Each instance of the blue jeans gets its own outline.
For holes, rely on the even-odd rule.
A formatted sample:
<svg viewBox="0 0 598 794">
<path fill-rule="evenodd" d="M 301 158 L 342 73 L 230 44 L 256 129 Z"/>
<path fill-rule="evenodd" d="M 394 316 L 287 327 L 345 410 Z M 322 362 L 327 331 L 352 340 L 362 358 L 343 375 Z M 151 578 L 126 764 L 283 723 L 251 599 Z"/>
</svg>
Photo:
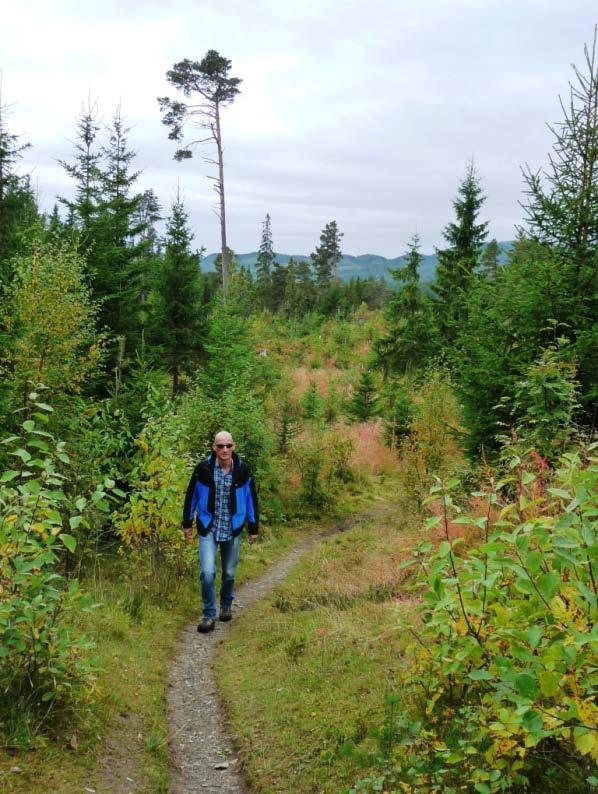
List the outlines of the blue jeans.
<svg viewBox="0 0 598 794">
<path fill-rule="evenodd" d="M 216 604 L 215 583 L 217 546 L 220 546 L 221 565 L 222 569 L 220 596 L 220 606 L 231 607 L 233 600 L 234 582 L 239 555 L 240 535 L 227 542 L 216 542 L 213 532 L 209 532 L 206 537 L 199 535 L 199 557 L 200 579 L 203 608 L 203 615 L 208 618 L 216 619 Z"/>
</svg>

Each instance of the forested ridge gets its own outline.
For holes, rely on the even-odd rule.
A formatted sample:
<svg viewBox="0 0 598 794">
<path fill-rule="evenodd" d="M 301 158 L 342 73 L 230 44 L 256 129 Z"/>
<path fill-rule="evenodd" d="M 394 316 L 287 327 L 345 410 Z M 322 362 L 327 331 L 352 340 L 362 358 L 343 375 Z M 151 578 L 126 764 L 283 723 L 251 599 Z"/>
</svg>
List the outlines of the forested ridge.
<svg viewBox="0 0 598 794">
<path fill-rule="evenodd" d="M 196 552 L 179 529 L 183 495 L 193 464 L 209 451 L 214 432 L 229 428 L 258 481 L 263 527 L 257 550 L 244 548 L 244 577 L 252 577 L 292 545 L 305 527 L 381 502 L 396 504 L 384 525 L 358 526 L 340 540 L 328 539 L 252 620 L 242 619 L 219 668 L 220 686 L 255 791 L 582 792 L 598 786 L 596 600 L 598 341 L 598 67 L 596 41 L 586 49 L 552 130 L 553 150 L 522 170 L 522 224 L 507 252 L 489 238 L 483 181 L 473 161 L 467 163 L 445 226 L 433 282 L 422 283 L 420 240 L 414 233 L 388 278 L 339 278 L 343 231 L 327 218 L 310 258 L 278 260 L 272 218 L 264 217 L 254 272 L 237 260 L 226 236 L 222 135 L 241 80 L 230 76 L 231 63 L 211 49 L 201 62 L 182 60 L 167 74 L 176 98 L 161 97 L 158 104 L 182 168 L 200 168 L 190 157 L 202 141 L 185 142 L 186 124 L 198 112 L 214 152 L 223 249 L 208 272 L 180 192 L 165 209 L 152 190 L 138 192 L 132 131 L 119 108 L 105 126 L 93 102 L 78 117 L 72 154 L 62 164 L 75 189 L 45 214 L 21 165 L 28 142 L 14 134 L 10 108 L 0 106 L 0 408 L 3 434 L 0 449 L 0 780 L 7 791 L 75 790 L 94 777 L 108 737 L 127 730 L 122 723 L 136 714 L 130 736 L 143 791 L 168 791 L 163 674 L 179 628 L 197 609 Z M 230 655 L 253 673 L 239 689 Z M 332 676 L 337 704 L 313 693 Z M 270 766 L 251 748 L 269 747 Z"/>
</svg>

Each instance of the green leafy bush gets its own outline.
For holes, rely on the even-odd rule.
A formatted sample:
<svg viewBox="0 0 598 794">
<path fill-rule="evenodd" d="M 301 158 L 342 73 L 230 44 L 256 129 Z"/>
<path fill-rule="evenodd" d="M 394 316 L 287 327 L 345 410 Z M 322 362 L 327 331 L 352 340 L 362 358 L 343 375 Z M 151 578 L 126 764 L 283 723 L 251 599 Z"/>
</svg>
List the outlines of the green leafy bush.
<svg viewBox="0 0 598 794">
<path fill-rule="evenodd" d="M 30 394 L 34 410 L 30 418 L 22 423 L 22 435 L 9 437 L 4 442 L 15 465 L 0 476 L 0 717 L 9 743 L 25 743 L 48 722 L 57 720 L 57 713 L 73 703 L 76 697 L 90 691 L 94 680 L 94 670 L 88 656 L 90 643 L 70 630 L 66 616 L 71 611 L 85 609 L 88 605 L 75 578 L 69 582 L 61 571 L 61 564 L 66 555 L 75 551 L 76 539 L 73 534 L 84 520 L 87 500 L 79 499 L 71 510 L 63 489 L 65 477 L 59 470 L 70 463 L 62 442 L 57 442 L 43 428 L 51 407 L 36 401 L 37 394 Z M 104 492 L 96 491 L 91 501 L 98 502 L 104 499 Z"/>
<path fill-rule="evenodd" d="M 354 447 L 352 440 L 343 436 L 342 426 L 324 430 L 316 425 L 313 430 L 294 440 L 291 446 L 291 459 L 298 469 L 301 477 L 301 485 L 299 496 L 302 513 L 305 508 L 323 508 L 331 505 L 340 488 L 354 479 L 354 473 L 349 463 Z"/>
<path fill-rule="evenodd" d="M 95 323 L 98 307 L 92 300 L 90 288 L 86 282 L 84 261 L 75 244 L 51 240 L 37 243 L 16 261 L 16 276 L 0 309 L 0 319 L 6 335 L 6 348 L 3 356 L 7 365 L 5 385 L 12 391 L 14 404 L 23 406 L 22 399 L 27 397 L 29 381 L 43 381 L 56 402 L 81 391 L 89 379 L 97 373 L 104 351 L 105 337 L 96 331 Z"/>
<path fill-rule="evenodd" d="M 598 759 L 597 644 L 596 519 L 598 515 L 598 444 L 563 456 L 551 482 L 536 454 L 526 461 L 514 450 L 507 475 L 474 497 L 486 506 L 483 516 L 472 518 L 464 514 L 451 498 L 458 480 L 441 481 L 432 489 L 431 500 L 440 501 L 440 514 L 430 518 L 427 526 L 440 528 L 443 539 L 438 546 L 425 542 L 416 553 L 424 605 L 423 621 L 408 627 L 415 637 L 394 724 L 393 742 L 380 778 L 386 791 L 439 792 L 475 791 L 481 794 L 512 790 L 586 792 L 589 785 L 597 785 L 596 763 Z M 463 539 L 454 537 L 460 523 L 482 537 L 463 552 Z M 359 783 L 357 791 L 380 790 L 373 779 Z M 503 491 L 516 494 L 510 502 L 502 498 Z"/>
<path fill-rule="evenodd" d="M 430 370 L 419 387 L 412 392 L 412 404 L 406 403 L 405 408 L 412 414 L 408 429 L 399 448 L 400 455 L 399 476 L 402 492 L 416 509 L 421 509 L 435 475 L 442 476 L 464 470 L 465 466 L 461 449 L 461 439 L 465 435 L 461 423 L 461 408 L 457 401 L 452 381 L 445 369 Z"/>
<path fill-rule="evenodd" d="M 138 449 L 133 461 L 131 476 L 132 494 L 117 520 L 119 534 L 123 543 L 122 552 L 128 551 L 131 555 L 132 567 L 142 579 L 144 573 L 149 576 L 153 584 L 152 590 L 159 598 L 174 597 L 183 578 L 194 568 L 194 555 L 190 547 L 186 546 L 181 527 L 182 503 L 190 474 L 186 454 L 185 435 L 182 431 L 180 419 L 175 413 L 169 412 L 163 416 L 150 418 L 137 440 Z"/>
<path fill-rule="evenodd" d="M 531 443 L 539 454 L 551 460 L 563 452 L 573 435 L 573 418 L 575 410 L 579 407 L 577 400 L 579 385 L 575 379 L 575 368 L 573 362 L 573 352 L 569 347 L 565 339 L 561 339 L 544 350 L 538 360 L 526 370 L 524 377 L 515 384 L 515 393 L 511 409 L 517 433 L 524 436 L 527 442 Z"/>
</svg>

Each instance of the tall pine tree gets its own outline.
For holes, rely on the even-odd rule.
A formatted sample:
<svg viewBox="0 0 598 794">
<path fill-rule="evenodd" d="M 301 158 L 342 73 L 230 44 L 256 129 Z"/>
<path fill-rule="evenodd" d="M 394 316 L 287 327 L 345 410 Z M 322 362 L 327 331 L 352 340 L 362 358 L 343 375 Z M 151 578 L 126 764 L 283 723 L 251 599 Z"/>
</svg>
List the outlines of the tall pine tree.
<svg viewBox="0 0 598 794">
<path fill-rule="evenodd" d="M 60 199 L 69 209 L 68 222 L 78 231 L 86 253 L 87 270 L 94 298 L 100 305 L 99 324 L 113 335 L 113 341 L 108 358 L 110 365 L 116 366 L 116 383 L 121 383 L 124 365 L 142 345 L 142 303 L 147 292 L 151 262 L 144 254 L 152 244 L 145 234 L 148 219 L 141 214 L 145 196 L 133 191 L 139 174 L 131 169 L 136 154 L 128 146 L 128 130 L 119 107 L 115 112 L 110 126 L 105 130 L 107 139 L 103 144 L 97 139 L 101 128 L 96 104 L 89 101 L 78 120 L 74 157 L 71 162 L 60 161 L 66 171 L 75 181 L 75 195 L 73 199 Z"/>
<path fill-rule="evenodd" d="M 560 296 L 566 298 L 569 316 L 561 332 L 574 342 L 578 364 L 578 378 L 582 386 L 581 400 L 588 413 L 587 421 L 595 426 L 598 400 L 598 92 L 598 25 L 594 30 L 593 47 L 584 47 L 584 64 L 581 69 L 574 65 L 574 81 L 570 83 L 568 101 L 560 100 L 563 117 L 559 124 L 549 125 L 554 141 L 548 164 L 544 171 L 532 172 L 529 167 L 524 170 L 527 197 L 524 206 L 529 234 L 547 248 L 557 261 L 563 285 Z"/>
<path fill-rule="evenodd" d="M 194 147 L 199 144 L 213 141 L 216 147 L 217 158 L 215 162 L 218 168 L 217 177 L 212 177 L 219 202 L 218 215 L 220 220 L 221 234 L 221 265 L 222 285 L 226 292 L 228 285 L 228 272 L 229 266 L 225 206 L 223 145 L 221 122 L 221 110 L 231 104 L 240 92 L 241 79 L 230 76 L 231 62 L 214 50 L 208 50 L 201 62 L 185 59 L 175 64 L 167 73 L 167 80 L 187 98 L 193 97 L 193 103 L 188 104 L 180 100 L 163 97 L 158 99 L 163 116 L 163 123 L 170 128 L 169 139 L 182 141 L 184 125 L 191 120 L 196 125 L 208 131 L 207 137 L 196 139 L 177 151 L 174 156 L 178 161 L 192 157 Z M 214 163 L 214 159 L 207 157 L 207 162 Z"/>
<path fill-rule="evenodd" d="M 200 254 L 191 250 L 193 236 L 189 229 L 188 218 L 183 202 L 177 192 L 167 224 L 164 256 L 158 268 L 150 301 L 150 339 L 160 352 L 167 369 L 172 377 L 172 391 L 175 396 L 180 390 L 180 377 L 182 373 L 192 372 L 201 353 L 201 309 Z"/>
<path fill-rule="evenodd" d="M 101 193 L 95 235 L 94 263 L 96 270 L 93 283 L 96 291 L 102 299 L 101 320 L 118 336 L 126 339 L 128 356 L 141 346 L 141 328 L 140 315 L 143 291 L 147 283 L 147 274 L 144 270 L 148 263 L 143 254 L 151 242 L 143 238 L 146 222 L 139 214 L 144 195 L 133 191 L 139 174 L 131 168 L 136 155 L 128 146 L 128 129 L 118 107 L 107 131 L 109 140 L 102 146 L 103 168 L 100 177 Z"/>
<path fill-rule="evenodd" d="M 71 162 L 59 160 L 60 164 L 75 183 L 75 199 L 59 198 L 60 202 L 67 207 L 70 224 L 80 231 L 84 243 L 91 242 L 93 222 L 96 220 L 101 190 L 100 183 L 100 173 L 101 153 L 96 139 L 101 126 L 98 116 L 97 102 L 88 101 L 87 107 L 83 107 L 76 124 L 76 135 L 74 157 Z"/>
<path fill-rule="evenodd" d="M 453 204 L 457 219 L 446 226 L 443 235 L 448 244 L 448 248 L 437 251 L 438 263 L 433 289 L 437 299 L 436 306 L 440 329 L 445 342 L 451 342 L 466 314 L 466 296 L 473 282 L 476 270 L 487 234 L 488 222 L 477 222 L 480 211 L 485 199 L 474 165 L 472 161 L 468 166 L 466 175 L 458 189 L 458 195 Z"/>
<path fill-rule="evenodd" d="M 394 373 L 405 374 L 423 366 L 435 351 L 436 347 L 437 335 L 430 299 L 421 292 L 419 270 L 423 257 L 420 251 L 419 237 L 416 232 L 408 244 L 408 251 L 404 258 L 404 265 L 389 271 L 400 287 L 386 306 L 385 313 L 388 324 L 388 332 L 375 343 L 376 360 L 383 370 L 385 378 Z"/>
<path fill-rule="evenodd" d="M 341 245 L 341 239 L 344 235 L 338 228 L 337 222 L 334 220 L 327 223 L 320 236 L 320 245 L 316 247 L 315 252 L 311 254 L 312 261 L 318 288 L 325 289 L 338 277 L 338 265 L 342 256 Z"/>
<path fill-rule="evenodd" d="M 598 246 L 598 77 L 597 26 L 594 31 L 593 47 L 584 47 L 585 68 L 573 67 L 575 79 L 570 85 L 568 102 L 560 100 L 563 118 L 558 124 L 548 125 L 554 139 L 553 150 L 546 170 L 532 171 L 528 166 L 523 171 L 526 187 L 527 200 L 522 203 L 531 235 L 554 249 L 561 260 L 572 264 L 571 276 L 581 296 L 596 284 L 596 273 Z"/>
<path fill-rule="evenodd" d="M 271 219 L 269 214 L 267 214 L 262 227 L 262 235 L 256 263 L 256 287 L 259 304 L 264 308 L 273 308 L 272 303 L 272 275 L 276 260 L 273 248 L 273 243 L 271 227 Z"/>
</svg>

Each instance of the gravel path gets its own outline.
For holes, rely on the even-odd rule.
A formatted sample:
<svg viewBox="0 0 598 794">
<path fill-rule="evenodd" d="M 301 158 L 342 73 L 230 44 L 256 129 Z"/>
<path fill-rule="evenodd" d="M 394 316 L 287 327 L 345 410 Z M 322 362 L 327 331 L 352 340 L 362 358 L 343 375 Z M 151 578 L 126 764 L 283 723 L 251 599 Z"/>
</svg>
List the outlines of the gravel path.
<svg viewBox="0 0 598 794">
<path fill-rule="evenodd" d="M 238 794 L 248 794 L 231 739 L 227 736 L 225 727 L 226 719 L 220 704 L 212 672 L 212 664 L 216 646 L 227 638 L 236 621 L 229 623 L 216 622 L 216 630 L 206 635 L 197 634 L 196 622 L 183 629 L 177 654 L 171 665 L 168 686 L 169 744 L 171 760 L 171 794 L 203 794 L 207 792 L 226 792 Z M 326 536 L 349 528 L 372 518 L 372 513 L 362 514 L 310 537 L 275 564 L 260 578 L 249 582 L 237 590 L 234 606 L 234 617 L 266 594 L 279 582 L 285 578 L 304 552 Z"/>
</svg>

